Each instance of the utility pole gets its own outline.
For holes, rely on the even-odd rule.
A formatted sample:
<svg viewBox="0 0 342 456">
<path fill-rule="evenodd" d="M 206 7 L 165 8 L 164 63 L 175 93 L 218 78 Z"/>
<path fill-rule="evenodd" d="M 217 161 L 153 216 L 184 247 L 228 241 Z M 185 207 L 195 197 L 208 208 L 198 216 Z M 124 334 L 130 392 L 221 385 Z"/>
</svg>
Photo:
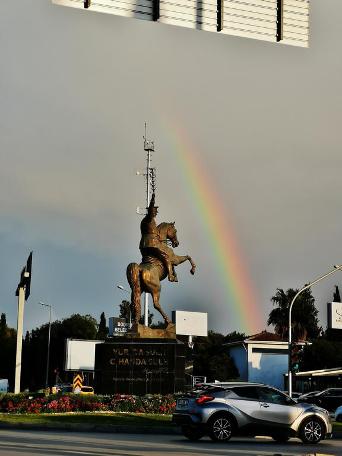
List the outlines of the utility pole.
<svg viewBox="0 0 342 456">
<path fill-rule="evenodd" d="M 30 294 L 31 277 L 32 265 L 32 251 L 27 260 L 26 266 L 22 269 L 19 283 L 16 292 L 16 296 L 18 296 L 18 305 L 17 328 L 16 357 L 15 374 L 15 380 L 14 393 L 18 394 L 20 391 L 21 371 L 22 357 L 23 325 L 24 311 L 24 305 Z"/>
</svg>

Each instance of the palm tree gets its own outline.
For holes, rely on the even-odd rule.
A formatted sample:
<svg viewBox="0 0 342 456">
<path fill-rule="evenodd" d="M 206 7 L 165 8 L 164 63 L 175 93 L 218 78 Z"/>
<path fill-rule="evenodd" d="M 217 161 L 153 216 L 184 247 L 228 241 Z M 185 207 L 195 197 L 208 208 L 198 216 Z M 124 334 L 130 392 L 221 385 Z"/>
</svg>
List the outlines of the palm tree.
<svg viewBox="0 0 342 456">
<path fill-rule="evenodd" d="M 294 340 L 304 340 L 316 338 L 320 333 L 322 329 L 318 325 L 318 311 L 315 305 L 315 300 L 309 288 L 298 296 L 292 311 L 292 328 Z M 278 288 L 275 295 L 270 299 L 275 307 L 270 313 L 267 322 L 268 325 L 273 325 L 276 333 L 284 339 L 288 339 L 288 329 L 289 307 L 293 298 L 297 294 L 298 290 L 290 288 L 286 292 L 282 289 Z"/>
</svg>

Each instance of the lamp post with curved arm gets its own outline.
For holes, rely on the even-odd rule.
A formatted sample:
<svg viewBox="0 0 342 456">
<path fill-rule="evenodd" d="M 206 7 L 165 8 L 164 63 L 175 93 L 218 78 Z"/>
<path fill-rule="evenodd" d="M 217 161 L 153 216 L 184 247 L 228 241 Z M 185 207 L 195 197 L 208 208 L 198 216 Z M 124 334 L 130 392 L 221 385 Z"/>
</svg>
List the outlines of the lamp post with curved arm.
<svg viewBox="0 0 342 456">
<path fill-rule="evenodd" d="M 292 308 L 298 296 L 303 292 L 315 284 L 329 276 L 339 270 L 342 270 L 342 265 L 335 265 L 333 269 L 327 273 L 320 277 L 316 279 L 299 290 L 292 300 L 289 309 L 289 325 L 288 348 L 288 392 L 290 397 L 292 397 L 292 380 L 291 359 L 291 355 L 292 333 Z"/>
</svg>

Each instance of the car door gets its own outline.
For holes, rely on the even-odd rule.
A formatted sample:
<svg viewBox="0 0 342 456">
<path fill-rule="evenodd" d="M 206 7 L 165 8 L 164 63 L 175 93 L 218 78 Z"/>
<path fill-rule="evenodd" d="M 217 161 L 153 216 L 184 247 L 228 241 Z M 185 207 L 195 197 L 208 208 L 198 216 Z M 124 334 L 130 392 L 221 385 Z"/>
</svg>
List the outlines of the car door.
<svg viewBox="0 0 342 456">
<path fill-rule="evenodd" d="M 320 397 L 319 404 L 322 407 L 330 411 L 335 411 L 338 406 L 342 404 L 342 389 L 332 389 L 334 388 L 324 391 Z"/>
<path fill-rule="evenodd" d="M 227 398 L 232 406 L 239 410 L 244 414 L 246 418 L 258 419 L 257 415 L 259 412 L 260 407 L 259 402 L 259 397 L 256 386 L 239 386 L 230 389 L 230 391 L 227 391 Z"/>
<path fill-rule="evenodd" d="M 268 387 L 258 387 L 260 406 L 258 417 L 261 420 L 282 425 L 287 425 L 292 424 L 297 417 L 301 414 L 303 409 L 294 401 L 290 398 L 279 391 Z"/>
</svg>

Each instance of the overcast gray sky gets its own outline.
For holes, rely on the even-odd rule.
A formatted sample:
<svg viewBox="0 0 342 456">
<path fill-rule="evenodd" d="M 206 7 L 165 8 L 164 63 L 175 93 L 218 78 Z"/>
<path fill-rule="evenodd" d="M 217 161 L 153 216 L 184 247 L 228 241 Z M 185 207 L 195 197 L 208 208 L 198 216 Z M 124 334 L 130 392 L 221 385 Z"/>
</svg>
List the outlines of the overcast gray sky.
<svg viewBox="0 0 342 456">
<path fill-rule="evenodd" d="M 136 205 L 144 206 L 144 181 L 134 173 L 146 163 L 142 139 L 145 119 L 156 146 L 154 157 L 158 180 L 157 201 L 160 207 L 159 221 L 176 221 L 180 243 L 178 254 L 189 253 L 198 265 L 197 275 L 190 277 L 188 265 L 178 266 L 179 284 L 163 283 L 162 306 L 169 313 L 173 310 L 209 311 L 209 328 L 225 333 L 235 330 L 257 331 L 266 328 L 267 316 L 272 307 L 270 299 L 277 288 L 299 287 L 326 272 L 336 263 L 342 263 L 341 158 L 341 31 L 342 2 L 338 0 L 311 0 L 311 48 L 305 49 L 186 29 L 52 5 L 49 0 L 1 0 L 0 7 L 1 72 L 0 77 L 0 151 L 2 164 L 0 172 L 0 311 L 5 312 L 11 325 L 16 325 L 16 299 L 14 295 L 20 272 L 30 250 L 34 250 L 32 292 L 25 309 L 25 326 L 28 330 L 47 321 L 48 314 L 37 303 L 42 300 L 54 305 L 54 318 L 64 318 L 72 313 L 117 315 L 119 302 L 128 296 L 116 288 L 116 284 L 126 285 L 125 272 L 128 262 L 139 260 L 139 216 L 135 213 Z M 234 297 L 236 278 L 225 273 L 212 246 L 222 241 L 223 231 L 234 237 L 258 310 L 252 311 L 251 304 Z M 334 285 L 342 282 L 341 272 L 313 288 L 322 325 L 326 327 L 326 302 L 332 298 Z M 220 239 L 211 228 L 210 214 L 218 214 L 218 209 L 223 219 Z M 186 167 L 187 157 L 203 169 L 202 180 L 196 170 Z M 234 253 L 225 250 L 224 259 L 234 268 Z M 199 198 L 206 185 L 210 190 L 210 199 Z"/>
</svg>

